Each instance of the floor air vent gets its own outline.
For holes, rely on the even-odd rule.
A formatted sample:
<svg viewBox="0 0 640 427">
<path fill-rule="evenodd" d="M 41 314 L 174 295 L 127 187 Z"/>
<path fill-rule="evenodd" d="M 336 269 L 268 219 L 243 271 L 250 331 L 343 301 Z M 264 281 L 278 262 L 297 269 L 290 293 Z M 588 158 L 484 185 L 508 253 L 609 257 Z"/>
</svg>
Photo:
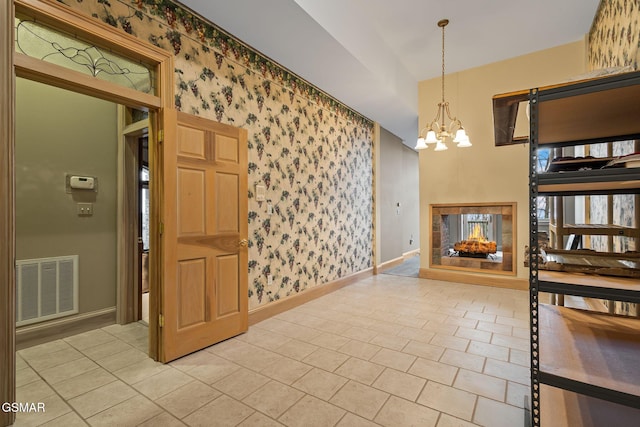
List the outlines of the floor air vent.
<svg viewBox="0 0 640 427">
<path fill-rule="evenodd" d="M 16 262 L 17 278 L 16 276 L 17 288 L 16 327 L 78 313 L 78 255 L 61 257 L 20 260 Z"/>
</svg>

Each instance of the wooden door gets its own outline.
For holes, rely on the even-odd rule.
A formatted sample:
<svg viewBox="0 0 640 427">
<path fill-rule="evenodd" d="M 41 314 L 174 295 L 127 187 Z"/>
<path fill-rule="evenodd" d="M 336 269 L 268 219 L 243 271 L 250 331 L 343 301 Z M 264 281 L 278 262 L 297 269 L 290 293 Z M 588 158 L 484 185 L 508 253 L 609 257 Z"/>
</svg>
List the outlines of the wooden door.
<svg viewBox="0 0 640 427">
<path fill-rule="evenodd" d="M 247 196 L 247 135 L 246 130 L 173 111 L 166 111 L 164 115 L 164 136 L 161 149 L 163 176 L 161 240 L 162 286 L 159 304 L 160 310 L 160 361 L 167 362 L 244 332 L 248 329 Z"/>
</svg>

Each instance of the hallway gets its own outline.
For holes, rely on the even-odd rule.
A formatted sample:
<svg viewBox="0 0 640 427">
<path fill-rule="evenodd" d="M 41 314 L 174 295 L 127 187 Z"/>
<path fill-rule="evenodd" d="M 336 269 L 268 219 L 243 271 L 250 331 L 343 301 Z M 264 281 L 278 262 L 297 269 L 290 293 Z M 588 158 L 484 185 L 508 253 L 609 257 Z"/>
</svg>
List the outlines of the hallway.
<svg viewBox="0 0 640 427">
<path fill-rule="evenodd" d="M 152 361 L 146 355 L 146 328 L 140 323 L 112 326 L 19 351 L 17 359 L 17 401 L 46 403 L 46 413 L 19 414 L 15 426 L 83 426 L 183 426 L 396 426 L 412 425 L 445 427 L 483 425 L 494 427 L 523 425 L 525 395 L 529 393 L 528 293 L 522 291 L 442 282 L 391 275 L 374 276 L 252 326 L 247 333 L 165 365 Z"/>
</svg>

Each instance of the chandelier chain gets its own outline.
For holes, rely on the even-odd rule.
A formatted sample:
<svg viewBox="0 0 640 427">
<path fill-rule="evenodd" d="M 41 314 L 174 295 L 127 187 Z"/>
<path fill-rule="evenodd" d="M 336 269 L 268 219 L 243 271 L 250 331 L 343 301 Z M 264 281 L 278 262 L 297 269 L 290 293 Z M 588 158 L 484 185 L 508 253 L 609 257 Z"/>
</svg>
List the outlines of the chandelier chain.
<svg viewBox="0 0 640 427">
<path fill-rule="evenodd" d="M 444 105 L 445 99 L 445 28 L 446 24 L 441 27 L 442 29 L 442 79 L 441 77 L 442 86 L 441 90 L 442 94 L 442 102 Z"/>
</svg>

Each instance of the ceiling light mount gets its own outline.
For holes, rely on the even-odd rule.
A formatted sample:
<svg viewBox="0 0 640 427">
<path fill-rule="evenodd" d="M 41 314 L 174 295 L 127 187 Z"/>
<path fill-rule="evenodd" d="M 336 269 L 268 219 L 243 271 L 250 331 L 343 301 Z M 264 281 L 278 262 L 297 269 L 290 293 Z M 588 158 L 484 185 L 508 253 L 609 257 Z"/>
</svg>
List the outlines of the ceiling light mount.
<svg viewBox="0 0 640 427">
<path fill-rule="evenodd" d="M 446 139 L 452 139 L 459 147 L 463 148 L 472 146 L 472 145 L 460 120 L 451 116 L 449 104 L 445 99 L 445 28 L 449 23 L 449 19 L 441 19 L 437 24 L 442 30 L 442 61 L 441 90 L 442 96 L 441 101 L 438 105 L 437 113 L 434 119 L 425 127 L 420 132 L 415 149 L 418 150 L 428 148 L 428 144 L 436 144 L 434 151 L 442 151 L 447 150 Z M 448 127 L 445 123 L 445 115 L 450 121 Z"/>
</svg>

